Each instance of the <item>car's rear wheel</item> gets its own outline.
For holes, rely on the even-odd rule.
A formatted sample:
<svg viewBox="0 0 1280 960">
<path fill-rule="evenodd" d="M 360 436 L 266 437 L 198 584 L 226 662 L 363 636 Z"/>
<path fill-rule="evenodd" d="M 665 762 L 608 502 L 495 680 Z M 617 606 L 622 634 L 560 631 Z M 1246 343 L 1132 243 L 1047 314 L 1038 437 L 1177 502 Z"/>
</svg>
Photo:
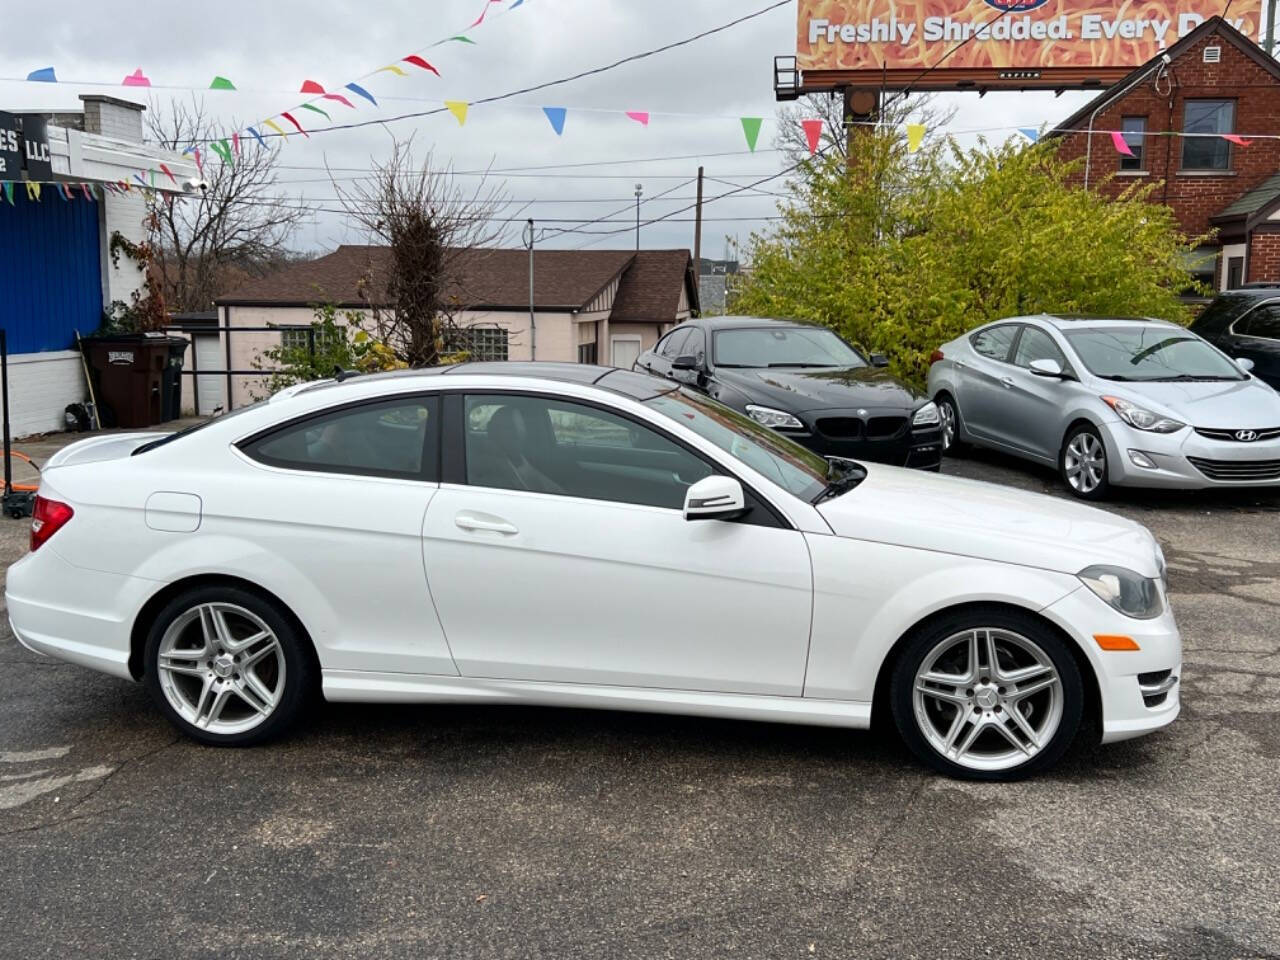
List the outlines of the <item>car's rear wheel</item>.
<svg viewBox="0 0 1280 960">
<path fill-rule="evenodd" d="M 232 586 L 207 586 L 182 593 L 163 608 L 151 626 L 145 650 L 145 683 L 167 718 L 188 736 L 211 745 L 248 746 L 279 735 L 297 718 L 315 682 L 315 670 L 307 642 L 290 618 L 271 602 L 251 592 Z"/>
<path fill-rule="evenodd" d="M 1065 484 L 1075 496 L 1088 500 L 1104 500 L 1109 492 L 1108 466 L 1106 448 L 1098 432 L 1092 425 L 1082 424 L 1073 428 L 1066 437 L 1061 450 L 1059 459 L 1060 473 Z"/>
<path fill-rule="evenodd" d="M 1049 767 L 1059 759 L 1079 731 L 1083 710 L 1083 687 L 1079 667 L 1062 640 L 1050 629 L 1028 614 L 994 608 L 965 612 L 936 621 L 910 639 L 894 665 L 890 688 L 890 704 L 897 728 L 909 748 L 925 763 L 948 776 L 979 780 L 1016 780 Z"/>
<path fill-rule="evenodd" d="M 953 397 L 946 393 L 940 393 L 935 401 L 939 411 L 942 440 L 942 450 L 944 455 L 956 456 L 964 452 L 965 444 L 959 439 L 960 419 L 958 407 Z"/>
</svg>

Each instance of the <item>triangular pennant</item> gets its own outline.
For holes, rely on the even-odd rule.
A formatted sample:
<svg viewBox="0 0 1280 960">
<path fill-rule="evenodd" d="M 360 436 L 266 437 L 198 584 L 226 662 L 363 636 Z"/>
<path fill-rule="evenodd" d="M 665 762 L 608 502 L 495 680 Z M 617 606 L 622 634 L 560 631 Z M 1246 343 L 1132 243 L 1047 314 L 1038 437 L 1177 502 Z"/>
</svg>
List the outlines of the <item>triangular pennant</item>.
<svg viewBox="0 0 1280 960">
<path fill-rule="evenodd" d="M 745 137 L 750 151 L 755 152 L 763 119 L 758 117 L 742 117 L 741 122 Z"/>
<path fill-rule="evenodd" d="M 392 72 L 397 75 L 402 77 L 406 77 L 407 73 L 397 65 L 388 65 L 378 69 L 375 73 L 380 72 Z"/>
<path fill-rule="evenodd" d="M 446 42 L 460 42 L 465 44 L 476 45 L 477 42 L 464 35 L 457 35 L 446 39 Z"/>
<path fill-rule="evenodd" d="M 232 149 L 235 156 L 239 156 L 241 151 L 240 148 L 240 138 L 238 132 L 233 132 L 231 139 Z"/>
<path fill-rule="evenodd" d="M 35 70 L 29 73 L 26 79 L 33 82 L 57 82 L 54 67 L 47 67 L 41 69 Z"/>
<path fill-rule="evenodd" d="M 403 61 L 419 67 L 431 72 L 437 76 L 440 76 L 439 71 L 430 63 L 420 56 L 416 55 L 411 55 L 403 58 Z"/>
<path fill-rule="evenodd" d="M 508 10 L 513 10 L 522 5 L 525 0 L 516 0 Z"/>
<path fill-rule="evenodd" d="M 230 164 L 232 161 L 230 150 L 225 141 L 212 142 L 208 145 L 224 162 Z"/>
<path fill-rule="evenodd" d="M 377 106 L 377 100 L 367 90 L 355 83 L 349 83 L 345 85 L 345 89 L 349 90 L 367 100 L 375 106 Z"/>
<path fill-rule="evenodd" d="M 1238 135 L 1232 134 L 1222 134 L 1221 137 L 1225 140 L 1240 147 L 1248 147 L 1252 142 L 1252 141 Z"/>
<path fill-rule="evenodd" d="M 281 116 L 292 124 L 304 137 L 309 138 L 309 135 L 299 122 L 288 112 L 282 112 Z"/>
<path fill-rule="evenodd" d="M 201 151 L 197 148 L 193 152 L 193 156 L 197 167 L 198 173 L 203 177 L 203 168 Z"/>
<path fill-rule="evenodd" d="M 478 18 L 468 29 L 471 29 L 483 23 L 490 4 L 497 2 L 501 2 L 501 0 L 487 0 Z"/>
<path fill-rule="evenodd" d="M 355 109 L 354 105 L 344 95 L 333 93 L 324 93 L 324 99 L 333 100 L 341 103 L 350 108 Z"/>
<path fill-rule="evenodd" d="M 81 183 L 80 186 L 85 199 L 92 201 L 94 197 L 90 190 L 89 184 L 85 183 Z"/>
<path fill-rule="evenodd" d="M 37 182 L 29 182 L 25 183 L 28 200 L 33 200 L 40 201 L 41 197 L 41 184 Z"/>
<path fill-rule="evenodd" d="M 1034 143 L 1038 142 L 1040 135 L 1037 129 L 1031 128 L 1019 128 L 1018 132 L 1028 139 L 1030 142 Z"/>
<path fill-rule="evenodd" d="M 215 76 L 210 85 L 209 89 L 214 90 L 236 90 L 234 84 L 227 78 L 220 76 Z"/>
<path fill-rule="evenodd" d="M 555 132 L 559 136 L 563 134 L 567 113 L 567 109 L 562 107 L 542 107 L 543 111 Z"/>
<path fill-rule="evenodd" d="M 926 132 L 926 126 L 921 124 L 906 124 L 908 151 L 911 155 L 919 150 Z"/>
<path fill-rule="evenodd" d="M 326 119 L 331 121 L 331 118 L 329 114 L 321 108 L 309 103 L 300 104 L 300 109 L 306 109 L 324 116 Z"/>
<path fill-rule="evenodd" d="M 140 185 L 145 188 L 147 183 L 141 174 L 134 173 L 134 179 L 137 180 Z"/>
<path fill-rule="evenodd" d="M 303 82 L 300 91 L 301 93 L 324 94 L 326 90 L 318 83 L 311 80 L 307 80 Z"/>
<path fill-rule="evenodd" d="M 1112 131 L 1111 136 L 1113 144 L 1117 152 L 1123 155 L 1131 157 L 1135 156 L 1120 131 Z"/>
<path fill-rule="evenodd" d="M 263 125 L 271 129 L 281 136 L 282 138 L 287 139 L 288 133 L 271 119 L 263 120 Z"/>
<path fill-rule="evenodd" d="M 173 183 L 177 184 L 176 178 L 167 165 L 162 162 L 159 165 L 161 172 L 165 174 Z"/>
<path fill-rule="evenodd" d="M 15 206 L 13 195 L 14 184 L 10 181 L 6 181 L 3 185 L 4 194 L 10 206 Z"/>
<path fill-rule="evenodd" d="M 444 101 L 444 105 L 454 116 L 457 120 L 460 126 L 464 126 L 467 119 L 469 104 L 463 101 Z"/>
<path fill-rule="evenodd" d="M 132 73 L 123 78 L 121 85 L 129 87 L 150 87 L 151 83 L 150 79 L 144 75 L 141 68 L 138 68 Z"/>
<path fill-rule="evenodd" d="M 246 129 L 257 141 L 262 149 L 267 149 L 267 145 L 261 134 L 253 127 L 251 126 Z"/>
<path fill-rule="evenodd" d="M 626 111 L 624 115 L 646 127 L 649 125 L 650 115 L 647 111 Z"/>
<path fill-rule="evenodd" d="M 815 154 L 818 149 L 821 137 L 824 122 L 820 119 L 808 119 L 802 121 L 801 124 L 804 131 L 809 151 L 811 155 Z"/>
</svg>

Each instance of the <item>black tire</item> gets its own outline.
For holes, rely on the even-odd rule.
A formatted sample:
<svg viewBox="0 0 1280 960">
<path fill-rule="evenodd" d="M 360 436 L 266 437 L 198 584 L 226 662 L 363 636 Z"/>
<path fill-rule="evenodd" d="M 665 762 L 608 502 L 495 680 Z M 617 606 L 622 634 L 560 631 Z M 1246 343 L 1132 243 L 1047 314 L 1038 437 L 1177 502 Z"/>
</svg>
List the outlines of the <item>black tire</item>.
<svg viewBox="0 0 1280 960">
<path fill-rule="evenodd" d="M 961 420 L 958 404 L 950 394 L 944 391 L 938 394 L 934 401 L 938 405 L 941 422 L 940 427 L 942 438 L 941 443 L 943 456 L 962 456 L 968 451 L 968 445 L 960 439 Z M 948 417 L 953 425 L 953 434 L 951 440 L 947 440 L 947 427 Z"/>
<path fill-rule="evenodd" d="M 1078 498 L 1089 501 L 1103 501 L 1110 495 L 1109 468 L 1106 446 L 1096 428 L 1090 424 L 1078 424 L 1069 430 L 1063 441 L 1058 460 L 1059 474 L 1068 491 Z M 1101 472 L 1095 486 L 1087 468 L 1073 476 L 1073 468 L 1078 464 L 1078 442 L 1087 450 L 1096 450 L 1101 458 Z"/>
<path fill-rule="evenodd" d="M 144 683 L 155 702 L 174 726 L 191 738 L 208 745 L 234 747 L 252 746 L 280 736 L 296 721 L 318 687 L 318 670 L 311 644 L 290 616 L 273 602 L 253 592 L 230 585 L 211 585 L 188 590 L 175 597 L 158 613 L 149 630 L 144 652 Z M 251 624 L 250 616 L 269 629 L 278 645 L 254 667 L 256 681 L 263 681 L 262 669 L 268 670 L 265 683 L 274 695 L 274 704 L 264 718 L 250 710 L 248 701 L 233 690 L 228 692 L 225 709 L 238 708 L 232 717 L 245 712 L 244 724 L 253 724 L 250 728 L 226 733 L 205 729 L 182 715 L 169 698 L 187 696 L 189 704 L 202 696 L 202 687 L 211 682 L 239 686 L 241 673 L 221 679 L 197 657 L 183 649 L 180 658 L 168 657 L 166 661 L 199 670 L 200 677 L 166 669 L 164 681 L 159 664 L 161 645 L 172 626 L 176 636 L 194 637 L 191 631 L 200 631 L 203 625 L 190 618 L 197 607 L 216 604 L 235 633 L 237 625 Z M 254 636 L 253 629 L 239 629 L 244 636 Z M 234 611 L 247 611 L 248 617 Z M 246 696 L 254 693 L 246 688 Z"/>
<path fill-rule="evenodd" d="M 1073 742 L 1080 728 L 1084 709 L 1084 690 L 1079 668 L 1065 641 L 1050 627 L 1031 614 L 1003 607 L 972 607 L 932 621 L 914 633 L 901 648 L 892 667 L 889 691 L 889 704 L 895 724 L 906 746 L 927 766 L 952 778 L 987 781 L 1016 781 L 1043 771 L 1056 763 Z M 1031 701 L 1023 715 L 1032 720 L 1035 696 L 1056 697 L 1060 712 L 1056 726 L 1046 741 L 1030 757 L 1002 769 L 980 769 L 954 761 L 931 742 L 917 714 L 915 697 L 916 679 L 925 661 L 939 646 L 959 634 L 986 628 L 1006 632 L 1031 643 L 1052 662 L 1060 688 L 1026 698 Z M 926 699 L 939 711 L 942 722 L 953 721 L 966 733 L 971 729 L 953 715 L 942 713 L 947 704 Z M 976 745 L 1005 744 L 995 731 L 979 735 Z M 968 707 L 952 706 L 953 710 L 967 715 Z M 1002 700 L 995 714 L 1008 707 Z M 1003 649 L 998 652 L 998 659 L 1007 655 Z M 1008 642 L 998 637 L 996 645 Z M 1011 742 L 1005 748 L 1013 754 Z"/>
</svg>

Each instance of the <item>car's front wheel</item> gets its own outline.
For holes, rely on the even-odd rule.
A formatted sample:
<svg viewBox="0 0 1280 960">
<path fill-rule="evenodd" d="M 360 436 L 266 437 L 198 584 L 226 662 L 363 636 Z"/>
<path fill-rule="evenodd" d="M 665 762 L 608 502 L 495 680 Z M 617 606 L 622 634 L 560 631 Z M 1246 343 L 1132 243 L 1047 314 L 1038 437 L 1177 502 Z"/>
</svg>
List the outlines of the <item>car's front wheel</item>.
<svg viewBox="0 0 1280 960">
<path fill-rule="evenodd" d="M 907 746 L 926 764 L 952 777 L 983 780 L 1016 780 L 1048 767 L 1059 759 L 1079 731 L 1083 710 L 1083 686 L 1078 666 L 1061 638 L 1031 615 L 1002 608 L 975 609 L 937 620 L 909 639 L 894 665 L 890 685 L 890 704 L 896 725 Z"/>
<path fill-rule="evenodd" d="M 958 408 L 954 399 L 948 393 L 940 393 L 935 400 L 939 413 L 942 442 L 942 451 L 944 455 L 956 456 L 964 451 L 964 444 L 959 438 L 960 418 Z"/>
<path fill-rule="evenodd" d="M 1108 465 L 1106 447 L 1096 428 L 1088 424 L 1080 424 L 1072 429 L 1064 440 L 1059 459 L 1060 473 L 1069 490 L 1078 497 L 1088 500 L 1103 500 L 1109 493 Z"/>
<path fill-rule="evenodd" d="M 206 586 L 184 592 L 167 604 L 152 623 L 145 650 L 145 684 L 161 709 L 176 726 L 190 737 L 211 745 L 248 746 L 281 734 L 299 715 L 315 681 L 315 670 L 307 642 L 293 622 L 274 604 L 252 592 L 230 586 Z"/>
</svg>

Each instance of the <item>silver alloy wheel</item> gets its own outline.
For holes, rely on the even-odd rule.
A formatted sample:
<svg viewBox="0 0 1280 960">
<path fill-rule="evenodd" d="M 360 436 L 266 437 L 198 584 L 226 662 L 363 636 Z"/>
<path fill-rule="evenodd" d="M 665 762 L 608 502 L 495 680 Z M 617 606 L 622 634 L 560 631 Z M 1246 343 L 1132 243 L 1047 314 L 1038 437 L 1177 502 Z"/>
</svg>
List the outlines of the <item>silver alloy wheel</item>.
<svg viewBox="0 0 1280 960">
<path fill-rule="evenodd" d="M 913 707 L 918 728 L 929 745 L 946 759 L 970 769 L 987 771 L 1008 770 L 1029 761 L 1050 743 L 1061 722 L 1065 702 L 1062 681 L 1051 659 L 1035 642 L 1009 629 L 974 628 L 953 635 L 938 643 L 923 660 L 913 683 Z"/>
<path fill-rule="evenodd" d="M 258 726 L 272 714 L 284 693 L 286 678 L 284 651 L 276 634 L 260 617 L 243 607 L 228 603 L 204 603 L 187 610 L 169 625 L 159 643 L 157 661 L 159 686 L 171 707 L 187 722 L 211 733 L 225 735 L 243 733 Z"/>
<path fill-rule="evenodd" d="M 944 453 L 954 445 L 957 431 L 956 412 L 950 400 L 942 400 L 938 405 L 942 431 L 942 445 Z"/>
<path fill-rule="evenodd" d="M 1064 471 L 1068 482 L 1074 490 L 1086 494 L 1093 492 L 1101 485 L 1106 471 L 1106 460 L 1105 449 L 1101 441 L 1090 432 L 1082 432 L 1075 435 L 1068 444 L 1064 456 Z"/>
</svg>

